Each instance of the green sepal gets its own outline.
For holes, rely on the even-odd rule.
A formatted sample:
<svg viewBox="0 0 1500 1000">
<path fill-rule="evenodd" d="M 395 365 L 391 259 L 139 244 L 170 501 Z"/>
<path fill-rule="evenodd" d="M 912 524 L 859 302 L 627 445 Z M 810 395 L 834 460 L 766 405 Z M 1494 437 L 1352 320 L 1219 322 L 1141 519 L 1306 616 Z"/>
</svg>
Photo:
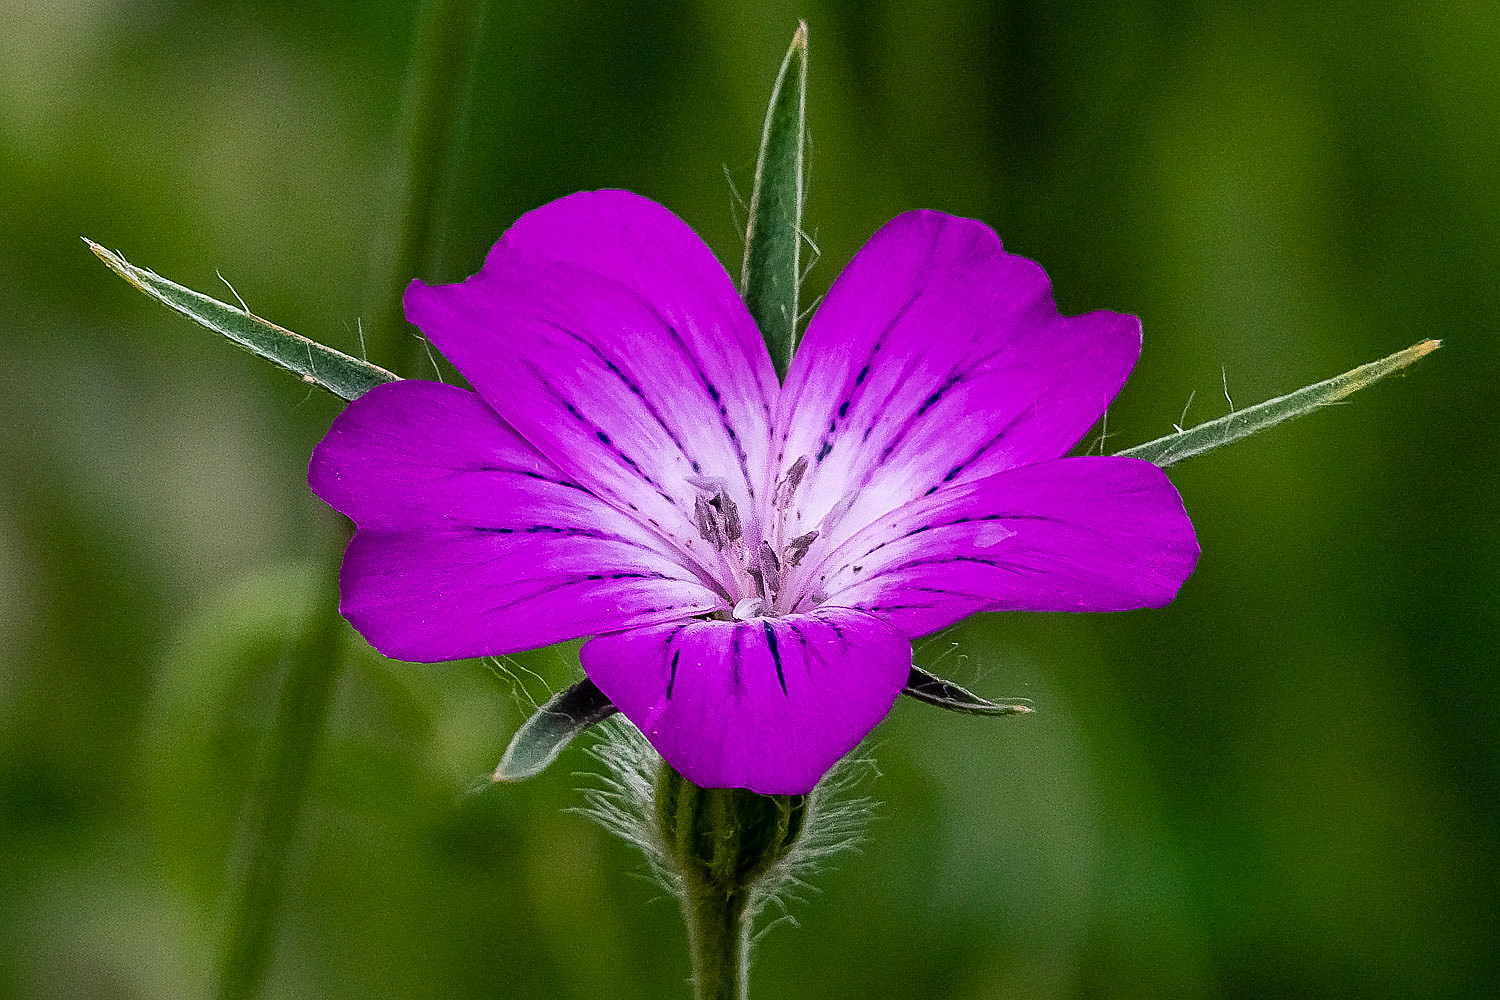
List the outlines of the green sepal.
<svg viewBox="0 0 1500 1000">
<path fill-rule="evenodd" d="M 958 713 L 989 716 L 1024 715 L 1033 713 L 1034 709 L 1030 705 L 998 703 L 979 696 L 957 684 L 934 675 L 914 666 L 910 672 L 907 683 L 902 693 L 919 701 Z"/>
<path fill-rule="evenodd" d="M 774 84 L 763 129 L 747 221 L 740 293 L 766 342 L 778 379 L 784 380 L 796 346 L 801 258 L 806 136 L 806 94 L 808 55 L 808 33 L 805 21 L 798 26 Z"/>
<path fill-rule="evenodd" d="M 515 782 L 535 776 L 551 764 L 576 737 L 589 728 L 614 714 L 618 710 L 592 682 L 586 678 L 571 687 L 558 693 L 536 711 L 520 728 L 512 739 L 492 777 L 494 782 Z"/>
<path fill-rule="evenodd" d="M 400 377 L 384 369 L 321 344 L 254 315 L 246 309 L 223 302 L 170 281 L 149 270 L 128 263 L 123 257 L 85 238 L 87 245 L 106 265 L 140 291 L 255 354 L 300 376 L 306 384 L 318 386 L 350 402 L 378 384 L 395 381 Z"/>
<path fill-rule="evenodd" d="M 701 788 L 663 761 L 655 789 L 656 822 L 668 860 L 680 881 L 681 899 L 693 963 L 694 994 L 697 1000 L 743 1000 L 748 991 L 749 943 L 760 883 L 777 863 L 786 858 L 801 835 L 807 812 L 807 795 L 762 795 L 745 788 Z"/>
<path fill-rule="evenodd" d="M 1391 374 L 1398 372 L 1441 347 L 1441 340 L 1429 339 L 1380 360 L 1363 365 L 1343 374 L 1196 426 L 1122 451 L 1118 455 L 1146 460 L 1162 467 L 1216 449 L 1325 406 L 1340 402 L 1356 392 Z"/>
<path fill-rule="evenodd" d="M 806 807 L 806 795 L 763 795 L 744 788 L 700 788 L 663 762 L 657 786 L 657 816 L 663 838 L 686 879 L 724 895 L 748 891 L 769 868 L 784 857 L 799 836 Z"/>
</svg>

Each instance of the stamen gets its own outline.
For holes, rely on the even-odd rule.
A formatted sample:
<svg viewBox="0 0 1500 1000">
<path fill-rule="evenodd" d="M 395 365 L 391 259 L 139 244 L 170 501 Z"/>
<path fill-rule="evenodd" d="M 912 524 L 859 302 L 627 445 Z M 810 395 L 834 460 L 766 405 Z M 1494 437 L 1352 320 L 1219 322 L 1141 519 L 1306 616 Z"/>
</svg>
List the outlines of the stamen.
<svg viewBox="0 0 1500 1000">
<path fill-rule="evenodd" d="M 716 504 L 722 516 L 725 535 L 728 542 L 738 541 L 742 536 L 742 527 L 736 504 L 728 497 L 727 493 L 721 492 L 715 497 Z"/>
<path fill-rule="evenodd" d="M 695 500 L 695 515 L 700 536 L 717 550 L 723 550 L 727 543 L 723 520 L 709 499 L 699 495 Z"/>
<path fill-rule="evenodd" d="M 688 476 L 686 482 L 710 495 L 717 495 L 727 492 L 727 481 L 720 477 L 704 476 Z"/>
<path fill-rule="evenodd" d="M 763 589 L 767 598 L 773 601 L 781 589 L 780 562 L 774 550 L 768 541 L 763 541 L 759 553 L 760 571 L 763 581 Z"/>
<path fill-rule="evenodd" d="M 811 545 L 819 535 L 819 531 L 812 531 L 795 538 L 787 545 L 785 552 L 785 558 L 784 562 L 787 567 L 796 567 L 802 561 Z"/>
<path fill-rule="evenodd" d="M 773 493 L 773 505 L 779 509 L 784 509 L 790 505 L 793 496 L 804 476 L 809 465 L 809 459 L 805 454 L 795 462 L 777 485 Z"/>
<path fill-rule="evenodd" d="M 851 492 L 844 495 L 828 512 L 819 523 L 819 530 L 823 532 L 829 531 L 840 522 L 853 506 L 857 498 L 856 493 Z"/>
<path fill-rule="evenodd" d="M 695 515 L 700 535 L 718 551 L 722 551 L 742 537 L 742 526 L 736 504 L 728 497 L 726 482 L 718 477 L 689 477 L 688 482 L 696 488 L 709 492 L 709 496 L 697 495 L 694 502 Z"/>
<path fill-rule="evenodd" d="M 736 603 L 732 613 L 735 621 L 744 621 L 761 614 L 764 607 L 761 597 L 747 597 Z"/>
</svg>

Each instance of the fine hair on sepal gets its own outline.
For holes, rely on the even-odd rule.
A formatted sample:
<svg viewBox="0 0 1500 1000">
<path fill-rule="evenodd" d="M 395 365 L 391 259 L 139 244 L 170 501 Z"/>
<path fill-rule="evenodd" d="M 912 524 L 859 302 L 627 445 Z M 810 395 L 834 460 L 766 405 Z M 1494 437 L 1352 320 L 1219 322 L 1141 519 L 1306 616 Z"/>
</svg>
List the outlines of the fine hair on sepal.
<svg viewBox="0 0 1500 1000">
<path fill-rule="evenodd" d="M 781 914 L 750 938 L 754 944 L 771 928 L 785 922 L 795 924 L 790 908 L 816 890 L 811 881 L 835 856 L 859 848 L 877 808 L 869 787 L 880 774 L 873 758 L 856 750 L 838 763 L 807 796 L 801 832 L 787 852 L 761 874 L 751 888 L 746 918 L 753 921 L 770 906 Z M 638 729 L 621 715 L 599 723 L 590 731 L 594 741 L 584 751 L 600 765 L 600 770 L 578 772 L 585 781 L 582 791 L 584 804 L 573 810 L 638 849 L 645 859 L 650 876 L 682 903 L 688 885 L 664 839 L 655 801 L 663 761 Z"/>
</svg>

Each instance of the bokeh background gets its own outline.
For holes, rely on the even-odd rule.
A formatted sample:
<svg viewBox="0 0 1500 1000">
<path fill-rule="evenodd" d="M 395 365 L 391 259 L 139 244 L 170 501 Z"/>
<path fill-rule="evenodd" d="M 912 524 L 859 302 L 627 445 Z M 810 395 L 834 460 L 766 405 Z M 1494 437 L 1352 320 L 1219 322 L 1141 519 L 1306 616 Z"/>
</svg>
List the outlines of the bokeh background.
<svg viewBox="0 0 1500 1000">
<path fill-rule="evenodd" d="M 1434 335 L 1446 349 L 1349 403 L 1174 469 L 1205 554 L 1173 607 L 1115 616 L 991 616 L 922 645 L 921 660 L 993 696 L 1029 696 L 1040 710 L 1028 720 L 963 719 L 904 701 L 871 740 L 881 806 L 863 850 L 838 862 L 759 951 L 754 994 L 769 997 L 1455 997 L 1492 995 L 1497 980 L 1500 748 L 1500 431 L 1495 404 L 1500 278 L 1500 7 L 1488 2 L 974 4 L 750 3 L 492 5 L 427 280 L 467 275 L 511 219 L 574 189 L 625 186 L 672 206 L 729 262 L 740 255 L 729 177 L 747 195 L 766 96 L 798 16 L 812 25 L 809 223 L 823 252 L 807 283 L 817 295 L 875 227 L 902 210 L 927 206 L 979 218 L 1049 270 L 1063 309 L 1118 308 L 1144 317 L 1145 355 L 1107 420 L 1111 445 L 1128 446 L 1199 419 L 1335 373 Z M 78 240 L 85 234 L 174 279 L 227 298 L 218 269 L 259 314 L 352 352 L 382 218 L 415 4 L 0 0 L 0 730 L 0 995 L 31 998 L 194 998 L 210 996 L 244 838 L 236 830 L 261 757 L 288 634 L 302 618 L 335 520 L 305 490 L 304 463 L 338 404 L 167 312 L 110 275 Z M 343 668 L 296 844 L 267 998 L 685 997 L 686 956 L 675 905 L 642 878 L 639 859 L 577 816 L 579 750 L 534 783 L 476 792 L 532 698 L 575 676 L 567 649 L 520 658 L 514 679 L 476 662 L 410 667 L 357 650 Z"/>
</svg>

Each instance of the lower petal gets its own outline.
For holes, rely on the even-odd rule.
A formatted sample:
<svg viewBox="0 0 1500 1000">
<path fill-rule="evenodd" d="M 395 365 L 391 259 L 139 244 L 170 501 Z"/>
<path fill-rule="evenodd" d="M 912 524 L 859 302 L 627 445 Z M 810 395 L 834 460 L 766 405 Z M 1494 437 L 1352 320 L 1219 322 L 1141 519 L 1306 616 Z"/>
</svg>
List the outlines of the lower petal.
<svg viewBox="0 0 1500 1000">
<path fill-rule="evenodd" d="M 911 667 L 911 647 L 904 635 L 871 614 L 845 608 L 827 608 L 809 614 L 735 622 L 693 620 L 597 637 L 584 645 L 580 654 L 586 673 L 675 769 L 701 787 L 744 787 L 763 794 L 804 794 L 886 715 L 906 681 Z"/>
</svg>

